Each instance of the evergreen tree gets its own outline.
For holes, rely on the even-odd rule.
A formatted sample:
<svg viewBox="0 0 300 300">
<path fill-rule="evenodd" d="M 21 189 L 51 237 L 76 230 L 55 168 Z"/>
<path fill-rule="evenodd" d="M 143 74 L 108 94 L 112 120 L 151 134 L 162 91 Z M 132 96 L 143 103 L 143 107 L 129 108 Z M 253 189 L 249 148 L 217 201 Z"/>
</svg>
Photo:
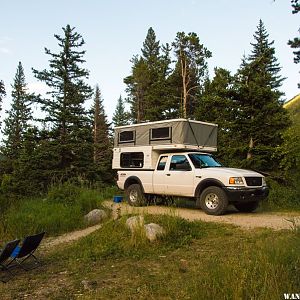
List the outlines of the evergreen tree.
<svg viewBox="0 0 300 300">
<path fill-rule="evenodd" d="M 110 128 L 110 124 L 108 123 L 104 108 L 100 90 L 98 85 L 96 85 L 95 92 L 93 110 L 94 114 L 93 129 L 94 153 L 94 162 L 96 169 L 100 173 L 100 177 L 102 181 L 107 182 L 112 182 L 112 172 L 111 168 L 112 154 L 112 147 L 109 135 Z"/>
<path fill-rule="evenodd" d="M 183 32 L 178 32 L 174 42 L 172 42 L 177 60 L 175 72 L 179 72 L 181 79 L 181 94 L 177 96 L 182 97 L 181 109 L 182 113 L 181 116 L 185 118 L 189 117 L 193 117 L 195 109 L 197 96 L 199 94 L 201 85 L 205 80 L 207 76 L 207 64 L 206 60 L 212 56 L 211 52 L 204 47 L 200 42 L 199 38 L 196 33 L 188 33 L 187 35 Z"/>
<path fill-rule="evenodd" d="M 117 104 L 112 120 L 115 127 L 118 126 L 120 126 L 129 125 L 128 114 L 125 110 L 125 106 L 122 98 L 120 94 Z"/>
<path fill-rule="evenodd" d="M 1 114 L 2 106 L 2 100 L 6 95 L 5 88 L 4 84 L 2 80 L 0 80 L 0 112 Z M 0 121 L 0 129 L 1 127 L 1 119 Z"/>
<path fill-rule="evenodd" d="M 60 53 L 52 53 L 49 49 L 45 48 L 45 52 L 49 57 L 49 70 L 40 71 L 33 69 L 35 77 L 48 85 L 51 91 L 47 93 L 51 96 L 50 99 L 41 99 L 37 101 L 41 106 L 42 111 L 46 112 L 46 116 L 43 121 L 49 129 L 49 139 L 55 152 L 60 158 L 57 172 L 60 173 L 59 177 L 68 178 L 71 176 L 85 176 L 86 169 L 92 161 L 92 137 L 90 127 L 90 122 L 84 104 L 92 95 L 92 88 L 84 81 L 89 75 L 89 71 L 83 68 L 82 65 L 85 61 L 83 58 L 85 51 L 81 49 L 85 43 L 81 35 L 68 25 L 63 29 L 63 36 L 54 35 L 60 48 Z"/>
<path fill-rule="evenodd" d="M 16 161 L 19 157 L 20 152 L 24 139 L 24 135 L 28 129 L 30 125 L 29 123 L 32 118 L 32 114 L 30 106 L 32 99 L 33 101 L 34 96 L 33 94 L 29 94 L 27 90 L 27 85 L 25 81 L 25 77 L 23 68 L 21 62 L 19 62 L 13 84 L 12 85 L 12 102 L 11 109 L 7 111 L 8 117 L 4 121 L 5 126 L 3 130 L 4 138 L 3 142 L 4 146 L 2 151 L 4 155 L 10 162 L 12 168 L 12 163 Z"/>
<path fill-rule="evenodd" d="M 203 88 L 195 114 L 196 119 L 199 120 L 218 124 L 218 154 L 226 164 L 234 164 L 233 159 L 234 156 L 232 152 L 232 148 L 236 147 L 232 131 L 235 118 L 235 106 L 233 84 L 234 78 L 227 70 L 220 68 L 215 68 L 215 74 L 212 80 L 207 79 L 204 84 Z"/>
<path fill-rule="evenodd" d="M 149 29 L 141 50 L 142 56 L 135 55 L 131 61 L 133 63 L 131 75 L 125 78 L 124 82 L 127 86 L 126 90 L 129 96 L 127 101 L 130 105 L 131 117 L 133 122 L 139 122 L 148 120 L 151 121 L 162 119 L 164 118 L 164 112 L 167 106 L 166 105 L 168 94 L 166 86 L 167 82 L 167 76 L 169 75 L 170 71 L 169 65 L 171 61 L 169 55 L 171 49 L 168 45 L 160 47 L 159 43 L 156 39 L 155 31 L 150 27 Z"/>
<path fill-rule="evenodd" d="M 124 79 L 124 82 L 127 86 L 126 91 L 129 96 L 127 101 L 130 105 L 130 117 L 134 123 L 139 123 L 145 120 L 145 94 L 150 82 L 149 74 L 147 68 L 147 66 L 144 59 L 135 55 L 131 61 L 133 63 L 132 70 L 132 74 Z"/>
<path fill-rule="evenodd" d="M 294 61 L 296 64 L 300 63 L 300 38 L 298 37 L 297 37 L 292 40 L 289 40 L 288 45 L 290 45 L 291 48 L 296 49 L 293 53 L 295 55 L 294 60 Z M 297 1 L 299 0 L 293 0 L 291 1 L 293 9 L 293 14 L 295 14 L 299 12 L 300 10 L 300 3 Z M 298 83 L 298 88 L 300 88 L 300 83 Z"/>
<path fill-rule="evenodd" d="M 243 59 L 241 66 L 237 73 L 235 86 L 237 107 L 235 125 L 235 135 L 241 143 L 241 149 L 244 149 L 246 161 L 243 162 L 248 166 L 263 169 L 271 169 L 277 165 L 272 158 L 275 148 L 282 143 L 281 133 L 289 124 L 287 115 L 282 106 L 283 102 L 281 98 L 283 94 L 279 89 L 284 79 L 279 74 L 281 69 L 275 55 L 275 50 L 273 46 L 274 41 L 269 42 L 267 32 L 261 19 L 254 35 L 255 43 L 252 43 L 253 48 L 252 52 L 248 57 Z"/>
</svg>

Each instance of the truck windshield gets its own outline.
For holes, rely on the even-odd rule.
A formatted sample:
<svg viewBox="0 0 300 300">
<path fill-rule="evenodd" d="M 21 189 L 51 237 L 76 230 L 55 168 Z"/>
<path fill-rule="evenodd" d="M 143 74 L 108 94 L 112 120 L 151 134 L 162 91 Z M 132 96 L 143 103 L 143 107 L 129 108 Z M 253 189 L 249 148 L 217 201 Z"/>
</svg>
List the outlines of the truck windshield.
<svg viewBox="0 0 300 300">
<path fill-rule="evenodd" d="M 200 168 L 217 167 L 221 167 L 223 166 L 210 155 L 204 154 L 195 153 L 191 153 L 189 154 L 188 154 L 195 168 Z"/>
</svg>

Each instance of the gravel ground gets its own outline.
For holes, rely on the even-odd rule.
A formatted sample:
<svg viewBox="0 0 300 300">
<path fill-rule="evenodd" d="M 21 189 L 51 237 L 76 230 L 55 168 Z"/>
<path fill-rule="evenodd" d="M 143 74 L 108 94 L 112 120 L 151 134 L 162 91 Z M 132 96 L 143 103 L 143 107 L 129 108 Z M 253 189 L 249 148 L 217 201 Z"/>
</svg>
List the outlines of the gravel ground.
<svg viewBox="0 0 300 300">
<path fill-rule="evenodd" d="M 274 230 L 291 229 L 293 225 L 292 220 L 298 225 L 300 225 L 300 213 L 266 213 L 262 212 L 242 213 L 237 212 L 234 210 L 229 210 L 227 214 L 220 216 L 214 216 L 208 215 L 199 209 L 195 208 L 182 208 L 162 206 L 133 207 L 124 202 L 120 203 L 114 203 L 111 201 L 107 201 L 103 204 L 112 210 L 115 217 L 118 214 L 137 214 L 141 213 L 154 214 L 169 214 L 181 217 L 190 221 L 199 220 L 207 222 L 216 222 L 232 224 L 242 227 L 244 229 L 251 229 L 260 227 L 273 229 Z"/>
</svg>

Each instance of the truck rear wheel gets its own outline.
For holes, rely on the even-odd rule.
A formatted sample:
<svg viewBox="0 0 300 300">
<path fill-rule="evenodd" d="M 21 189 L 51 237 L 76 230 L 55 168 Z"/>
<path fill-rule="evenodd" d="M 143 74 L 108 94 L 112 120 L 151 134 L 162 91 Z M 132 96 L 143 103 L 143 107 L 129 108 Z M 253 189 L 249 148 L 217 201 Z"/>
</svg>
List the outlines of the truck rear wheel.
<svg viewBox="0 0 300 300">
<path fill-rule="evenodd" d="M 210 215 L 220 215 L 224 214 L 227 208 L 228 204 L 228 199 L 226 193 L 219 187 L 215 186 L 211 186 L 204 189 L 204 190 L 201 194 L 198 200 L 201 208 L 204 212 Z"/>
<path fill-rule="evenodd" d="M 252 201 L 254 202 L 238 203 L 234 203 L 235 208 L 239 211 L 242 212 L 252 212 L 257 209 L 257 208 L 259 205 L 259 201 Z"/>
<path fill-rule="evenodd" d="M 146 201 L 146 199 L 141 187 L 139 184 L 131 184 L 126 190 L 126 198 L 128 203 L 132 206 L 141 206 L 145 205 Z"/>
</svg>

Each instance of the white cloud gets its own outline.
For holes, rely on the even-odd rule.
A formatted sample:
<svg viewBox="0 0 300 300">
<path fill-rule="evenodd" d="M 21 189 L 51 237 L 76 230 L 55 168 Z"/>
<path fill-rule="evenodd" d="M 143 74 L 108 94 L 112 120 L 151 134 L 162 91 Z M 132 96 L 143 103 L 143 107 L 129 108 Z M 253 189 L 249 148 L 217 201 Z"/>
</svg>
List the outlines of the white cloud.
<svg viewBox="0 0 300 300">
<path fill-rule="evenodd" d="M 0 53 L 6 54 L 10 54 L 11 52 L 11 50 L 5 47 L 0 47 Z"/>
</svg>

